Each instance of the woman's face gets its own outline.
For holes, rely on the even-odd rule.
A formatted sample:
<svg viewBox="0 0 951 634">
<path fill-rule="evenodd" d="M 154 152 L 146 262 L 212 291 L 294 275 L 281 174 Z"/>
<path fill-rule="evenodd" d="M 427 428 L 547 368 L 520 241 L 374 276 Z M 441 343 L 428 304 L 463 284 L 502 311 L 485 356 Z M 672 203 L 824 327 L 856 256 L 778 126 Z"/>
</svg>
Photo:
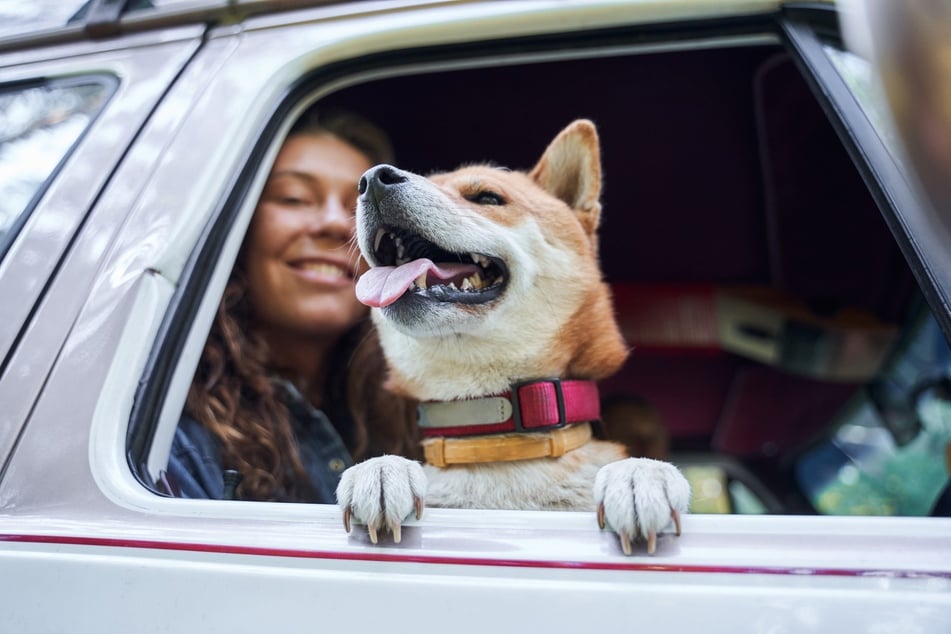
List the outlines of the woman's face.
<svg viewBox="0 0 951 634">
<path fill-rule="evenodd" d="M 262 329 L 306 336 L 333 337 L 343 334 L 366 314 L 366 307 L 357 301 L 354 286 L 361 260 L 351 242 L 354 232 L 354 212 L 359 178 L 371 165 L 367 157 L 346 142 L 328 134 L 300 134 L 289 138 L 280 150 L 251 223 L 244 259 L 249 285 L 249 297 L 255 324 Z"/>
</svg>

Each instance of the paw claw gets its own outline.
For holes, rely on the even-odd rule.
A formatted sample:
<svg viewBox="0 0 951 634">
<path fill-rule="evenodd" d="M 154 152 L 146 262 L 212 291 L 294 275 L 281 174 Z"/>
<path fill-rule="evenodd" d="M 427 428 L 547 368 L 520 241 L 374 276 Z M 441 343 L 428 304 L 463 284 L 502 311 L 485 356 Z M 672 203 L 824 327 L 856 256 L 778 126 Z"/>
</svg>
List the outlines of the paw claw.
<svg viewBox="0 0 951 634">
<path fill-rule="evenodd" d="M 414 498 L 415 511 L 415 515 L 417 520 L 421 519 L 422 517 L 424 505 L 423 500 L 419 495 Z"/>
<path fill-rule="evenodd" d="M 652 531 L 648 533 L 647 540 L 647 552 L 651 555 L 655 553 L 656 547 L 656 532 Z"/>
<path fill-rule="evenodd" d="M 391 527 L 394 541 L 398 545 L 401 541 L 401 526 L 398 522 Z"/>
<path fill-rule="evenodd" d="M 681 526 L 680 515 L 676 509 L 672 509 L 671 514 L 675 527 L 675 533 L 677 537 L 681 536 L 682 532 Z"/>
<path fill-rule="evenodd" d="M 605 527 L 605 513 L 604 506 L 603 502 L 598 504 L 597 511 L 597 521 L 599 528 L 603 530 Z"/>
<path fill-rule="evenodd" d="M 372 523 L 367 526 L 369 536 L 371 543 L 376 544 L 378 543 L 378 537 L 376 528 Z"/>
<path fill-rule="evenodd" d="M 349 505 L 344 508 L 343 515 L 343 520 L 345 531 L 349 534 L 351 530 L 350 522 L 352 510 Z"/>
<path fill-rule="evenodd" d="M 631 537 L 625 533 L 619 533 L 622 550 L 626 556 L 630 556 L 632 553 L 632 548 Z"/>
</svg>

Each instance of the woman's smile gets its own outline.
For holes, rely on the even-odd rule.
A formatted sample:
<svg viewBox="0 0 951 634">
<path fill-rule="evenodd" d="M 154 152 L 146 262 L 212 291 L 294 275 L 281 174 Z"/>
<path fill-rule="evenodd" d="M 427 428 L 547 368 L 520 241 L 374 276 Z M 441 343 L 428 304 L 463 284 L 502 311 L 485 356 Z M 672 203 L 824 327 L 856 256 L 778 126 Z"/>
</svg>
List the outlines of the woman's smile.
<svg viewBox="0 0 951 634">
<path fill-rule="evenodd" d="M 307 282 L 334 287 L 351 286 L 355 283 L 355 271 L 346 263 L 324 258 L 308 258 L 291 260 L 287 262 L 288 267 Z"/>
</svg>

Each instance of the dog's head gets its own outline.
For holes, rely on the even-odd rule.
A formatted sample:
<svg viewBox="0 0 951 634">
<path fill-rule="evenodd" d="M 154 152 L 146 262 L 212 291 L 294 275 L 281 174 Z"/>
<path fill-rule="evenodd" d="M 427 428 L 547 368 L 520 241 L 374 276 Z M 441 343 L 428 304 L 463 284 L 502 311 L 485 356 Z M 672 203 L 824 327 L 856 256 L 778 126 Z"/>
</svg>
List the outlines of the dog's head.
<svg viewBox="0 0 951 634">
<path fill-rule="evenodd" d="M 357 235 L 360 248 L 371 269 L 357 283 L 358 298 L 372 307 L 393 371 L 414 383 L 407 375 L 428 372 L 418 369 L 443 361 L 472 374 L 472 367 L 488 364 L 498 368 L 498 383 L 533 376 L 564 375 L 573 363 L 584 367 L 574 371 L 575 377 L 611 374 L 622 363 L 627 351 L 615 325 L 607 289 L 602 281 L 597 256 L 597 229 L 600 217 L 601 174 L 598 138 L 592 123 L 582 120 L 572 123 L 555 138 L 531 172 L 523 173 L 486 165 L 472 166 L 426 178 L 382 164 L 363 174 L 357 208 Z M 591 348 L 590 356 L 578 349 Z"/>
</svg>

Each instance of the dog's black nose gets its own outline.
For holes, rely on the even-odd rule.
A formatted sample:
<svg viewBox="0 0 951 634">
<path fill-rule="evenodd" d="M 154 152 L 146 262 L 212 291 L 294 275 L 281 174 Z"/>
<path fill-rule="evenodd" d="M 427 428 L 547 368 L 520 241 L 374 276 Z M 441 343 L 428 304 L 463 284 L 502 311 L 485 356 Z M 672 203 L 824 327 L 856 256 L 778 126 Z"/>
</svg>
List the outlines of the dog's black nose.
<svg viewBox="0 0 951 634">
<path fill-rule="evenodd" d="M 394 167 L 386 164 L 382 164 L 373 167 L 365 172 L 360 179 L 358 186 L 359 195 L 365 195 L 369 191 L 373 196 L 378 197 L 389 187 L 408 181 L 406 174 Z"/>
</svg>

